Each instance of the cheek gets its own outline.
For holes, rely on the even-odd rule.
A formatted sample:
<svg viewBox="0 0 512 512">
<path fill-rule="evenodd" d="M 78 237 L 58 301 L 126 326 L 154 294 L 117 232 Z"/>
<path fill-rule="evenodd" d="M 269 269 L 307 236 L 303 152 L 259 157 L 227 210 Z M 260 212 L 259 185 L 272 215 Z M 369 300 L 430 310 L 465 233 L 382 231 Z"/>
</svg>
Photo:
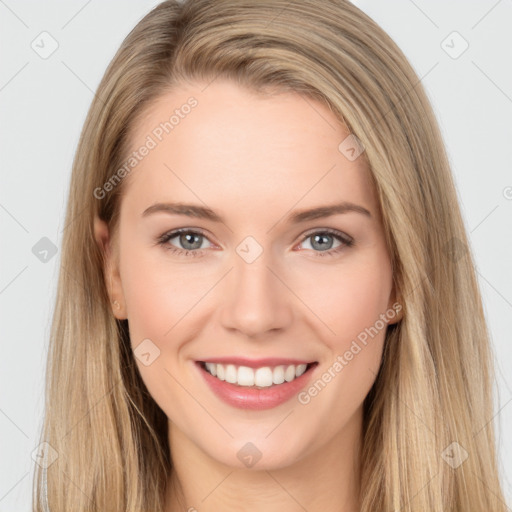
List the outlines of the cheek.
<svg viewBox="0 0 512 512">
<path fill-rule="evenodd" d="M 303 404 L 315 400 L 315 406 L 320 417 L 323 413 L 332 415 L 333 425 L 345 424 L 362 404 L 374 382 L 380 366 L 387 328 L 387 321 L 393 319 L 393 313 L 387 309 L 392 286 L 391 267 L 385 257 L 374 264 L 352 269 L 334 282 L 337 292 L 332 294 L 333 302 L 328 306 L 331 320 L 331 325 L 336 334 L 325 338 L 323 342 L 329 345 L 331 356 L 320 375 L 316 385 L 303 396 Z M 322 399 L 313 398 L 322 394 Z"/>
<path fill-rule="evenodd" d="M 130 248 L 123 253 L 124 257 L 121 262 L 120 270 L 132 339 L 132 344 L 136 345 L 139 337 L 155 339 L 155 343 L 162 343 L 171 337 L 175 326 L 195 309 L 197 304 L 212 286 L 209 280 L 199 276 L 188 264 L 178 265 L 169 263 L 162 250 L 155 248 L 148 250 Z"/>
<path fill-rule="evenodd" d="M 168 264 L 165 257 L 156 258 L 159 249 L 148 250 L 126 247 L 120 263 L 120 269 L 124 296 L 126 304 L 131 344 L 140 374 L 151 396 L 170 418 L 172 414 L 170 404 L 174 404 L 178 409 L 185 410 L 187 403 L 179 385 L 175 385 L 173 376 L 178 374 L 178 362 L 177 357 L 181 355 L 181 348 L 194 334 L 190 321 L 196 311 L 194 307 L 207 290 L 198 277 L 191 276 L 190 265 L 184 265 L 178 269 Z M 144 359 L 137 354 L 150 353 L 149 364 L 145 364 Z"/>
<path fill-rule="evenodd" d="M 387 320 L 393 318 L 393 314 L 387 310 L 392 286 L 391 266 L 384 253 L 361 261 L 356 264 L 336 267 L 335 271 L 325 272 L 315 276 L 315 286 L 311 288 L 311 278 L 302 281 L 301 292 L 305 303 L 323 321 L 316 330 L 323 345 L 328 348 L 328 354 L 323 363 L 323 367 L 318 376 L 319 382 L 303 396 L 303 404 L 314 402 L 314 407 L 332 415 L 335 424 L 345 423 L 361 404 L 373 384 L 380 365 L 387 327 Z M 315 400 L 320 394 L 322 399 Z"/>
<path fill-rule="evenodd" d="M 384 255 L 374 254 L 367 258 L 350 261 L 346 264 L 322 270 L 313 274 L 302 272 L 296 278 L 297 288 L 297 294 L 315 315 L 310 317 L 319 325 L 324 324 L 315 330 L 323 333 L 323 342 L 338 352 L 346 350 L 351 341 L 367 328 L 373 326 L 382 314 L 386 312 L 392 287 L 391 265 Z"/>
</svg>

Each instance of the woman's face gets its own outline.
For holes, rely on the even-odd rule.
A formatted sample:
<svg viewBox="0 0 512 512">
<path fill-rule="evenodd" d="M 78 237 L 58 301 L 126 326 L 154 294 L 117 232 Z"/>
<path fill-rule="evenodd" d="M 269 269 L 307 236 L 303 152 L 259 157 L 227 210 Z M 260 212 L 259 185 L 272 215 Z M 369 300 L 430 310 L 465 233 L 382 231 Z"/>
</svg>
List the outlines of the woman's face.
<svg viewBox="0 0 512 512">
<path fill-rule="evenodd" d="M 127 173 L 115 249 L 120 259 L 111 258 L 112 295 L 121 304 L 114 312 L 119 319 L 127 318 L 137 365 L 149 392 L 169 419 L 171 437 L 174 433 L 212 459 L 234 467 L 282 468 L 321 449 L 336 439 L 352 439 L 360 430 L 363 401 L 374 381 L 380 362 L 387 324 L 399 320 L 393 309 L 392 271 L 376 199 L 360 149 L 326 106 L 293 93 L 262 97 L 226 81 L 217 80 L 209 85 L 185 85 L 159 98 L 135 128 L 132 139 L 136 163 Z M 108 242 L 106 226 L 97 220 L 97 237 Z M 208 364 L 215 377 L 206 372 L 201 362 L 221 364 Z"/>
</svg>

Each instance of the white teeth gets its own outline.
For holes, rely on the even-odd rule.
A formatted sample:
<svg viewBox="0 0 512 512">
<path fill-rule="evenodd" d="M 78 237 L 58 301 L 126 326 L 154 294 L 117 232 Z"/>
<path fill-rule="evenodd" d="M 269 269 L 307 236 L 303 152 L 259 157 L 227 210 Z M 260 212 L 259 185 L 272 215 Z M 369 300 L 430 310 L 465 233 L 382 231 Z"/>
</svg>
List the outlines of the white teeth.
<svg viewBox="0 0 512 512">
<path fill-rule="evenodd" d="M 238 374 L 237 383 L 242 386 L 254 386 L 255 377 L 253 369 L 245 366 L 240 366 L 238 369 Z"/>
<path fill-rule="evenodd" d="M 282 384 L 284 381 L 284 366 L 281 365 L 274 368 L 273 375 L 273 383 L 276 384 Z"/>
<path fill-rule="evenodd" d="M 238 367 L 232 364 L 225 365 L 206 362 L 205 365 L 207 372 L 221 380 L 244 387 L 258 387 L 262 388 L 281 384 L 285 382 L 290 382 L 304 374 L 307 368 L 307 364 L 291 365 L 285 366 L 281 365 L 274 367 L 263 367 L 255 369 L 249 367 L 243 366 Z"/>
<path fill-rule="evenodd" d="M 296 371 L 296 377 L 298 377 L 302 375 L 306 370 L 307 366 L 307 364 L 301 364 L 297 366 Z"/>
<path fill-rule="evenodd" d="M 217 365 L 212 363 L 205 363 L 205 365 L 209 372 L 214 376 L 216 376 L 217 370 Z"/>
<path fill-rule="evenodd" d="M 294 365 L 291 365 L 287 367 L 285 373 L 284 372 L 284 377 L 287 382 L 293 381 L 296 375 L 296 369 Z"/>
<path fill-rule="evenodd" d="M 271 367 L 263 367 L 259 368 L 255 371 L 255 385 L 261 387 L 267 387 L 273 384 L 272 380 L 273 374 Z"/>
<path fill-rule="evenodd" d="M 226 366 L 225 371 L 225 381 L 231 383 L 236 383 L 237 381 L 237 370 L 235 366 L 231 364 L 230 364 Z"/>
</svg>

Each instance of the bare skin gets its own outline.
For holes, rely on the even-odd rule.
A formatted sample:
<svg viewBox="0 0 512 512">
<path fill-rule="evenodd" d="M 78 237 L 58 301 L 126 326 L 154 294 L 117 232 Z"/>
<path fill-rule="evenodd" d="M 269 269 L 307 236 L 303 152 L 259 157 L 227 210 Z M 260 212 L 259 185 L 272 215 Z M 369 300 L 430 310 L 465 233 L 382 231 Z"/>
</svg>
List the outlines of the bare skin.
<svg viewBox="0 0 512 512">
<path fill-rule="evenodd" d="M 349 135 L 326 106 L 293 93 L 262 97 L 226 81 L 217 80 L 210 84 L 186 84 L 158 99 L 133 132 L 133 147 L 138 149 L 157 126 L 192 96 L 199 102 L 130 173 L 121 204 L 119 237 L 111 241 L 107 226 L 97 219 L 95 226 L 97 239 L 108 255 L 112 299 L 120 303 L 113 313 L 120 319 L 128 319 L 133 349 L 146 339 L 161 352 L 149 366 L 135 359 L 150 394 L 169 418 L 169 437 L 174 468 L 169 478 L 166 511 L 281 512 L 358 511 L 359 473 L 363 401 L 374 381 L 381 361 L 386 326 L 399 320 L 400 314 L 385 317 L 387 323 L 357 351 L 353 344 L 359 334 L 376 323 L 395 304 L 391 266 L 377 201 L 363 156 L 351 162 L 337 147 Z M 194 361 L 223 356 L 298 358 L 318 362 L 312 383 L 329 372 L 331 379 L 316 395 L 306 394 L 264 411 L 241 410 L 220 400 L 204 382 Z M 143 216 L 145 210 L 156 203 L 186 202 L 209 208 L 223 217 L 223 222 L 161 211 Z M 346 200 L 369 210 L 370 216 L 354 210 L 291 224 L 287 219 L 295 211 L 336 204 Z M 249 264 L 236 249 L 250 235 L 263 252 Z M 237 455 L 248 442 L 257 447 L 262 457 L 250 468 Z M 201 232 L 196 238 L 175 236 L 159 245 L 156 239 L 179 227 Z M 325 229 L 335 230 L 355 242 L 350 246 Z M 345 361 L 340 372 L 332 369 L 339 355 Z M 193 253 L 188 255 L 171 252 L 169 248 Z"/>
</svg>

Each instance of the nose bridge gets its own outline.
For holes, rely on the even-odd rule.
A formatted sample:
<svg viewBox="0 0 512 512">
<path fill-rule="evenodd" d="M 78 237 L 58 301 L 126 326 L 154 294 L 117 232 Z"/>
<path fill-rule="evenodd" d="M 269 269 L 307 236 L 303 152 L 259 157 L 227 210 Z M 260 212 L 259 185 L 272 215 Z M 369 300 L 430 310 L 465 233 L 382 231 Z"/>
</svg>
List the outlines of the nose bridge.
<svg viewBox="0 0 512 512">
<path fill-rule="evenodd" d="M 236 252 L 233 256 L 233 271 L 229 274 L 225 291 L 225 300 L 223 301 L 222 322 L 225 328 L 238 330 L 243 333 L 250 336 L 257 336 L 271 330 L 281 329 L 287 326 L 292 319 L 291 304 L 291 299 L 285 287 L 275 275 L 276 271 L 271 255 L 272 251 L 268 248 L 264 248 L 252 237 L 247 237 L 236 247 Z"/>
</svg>

